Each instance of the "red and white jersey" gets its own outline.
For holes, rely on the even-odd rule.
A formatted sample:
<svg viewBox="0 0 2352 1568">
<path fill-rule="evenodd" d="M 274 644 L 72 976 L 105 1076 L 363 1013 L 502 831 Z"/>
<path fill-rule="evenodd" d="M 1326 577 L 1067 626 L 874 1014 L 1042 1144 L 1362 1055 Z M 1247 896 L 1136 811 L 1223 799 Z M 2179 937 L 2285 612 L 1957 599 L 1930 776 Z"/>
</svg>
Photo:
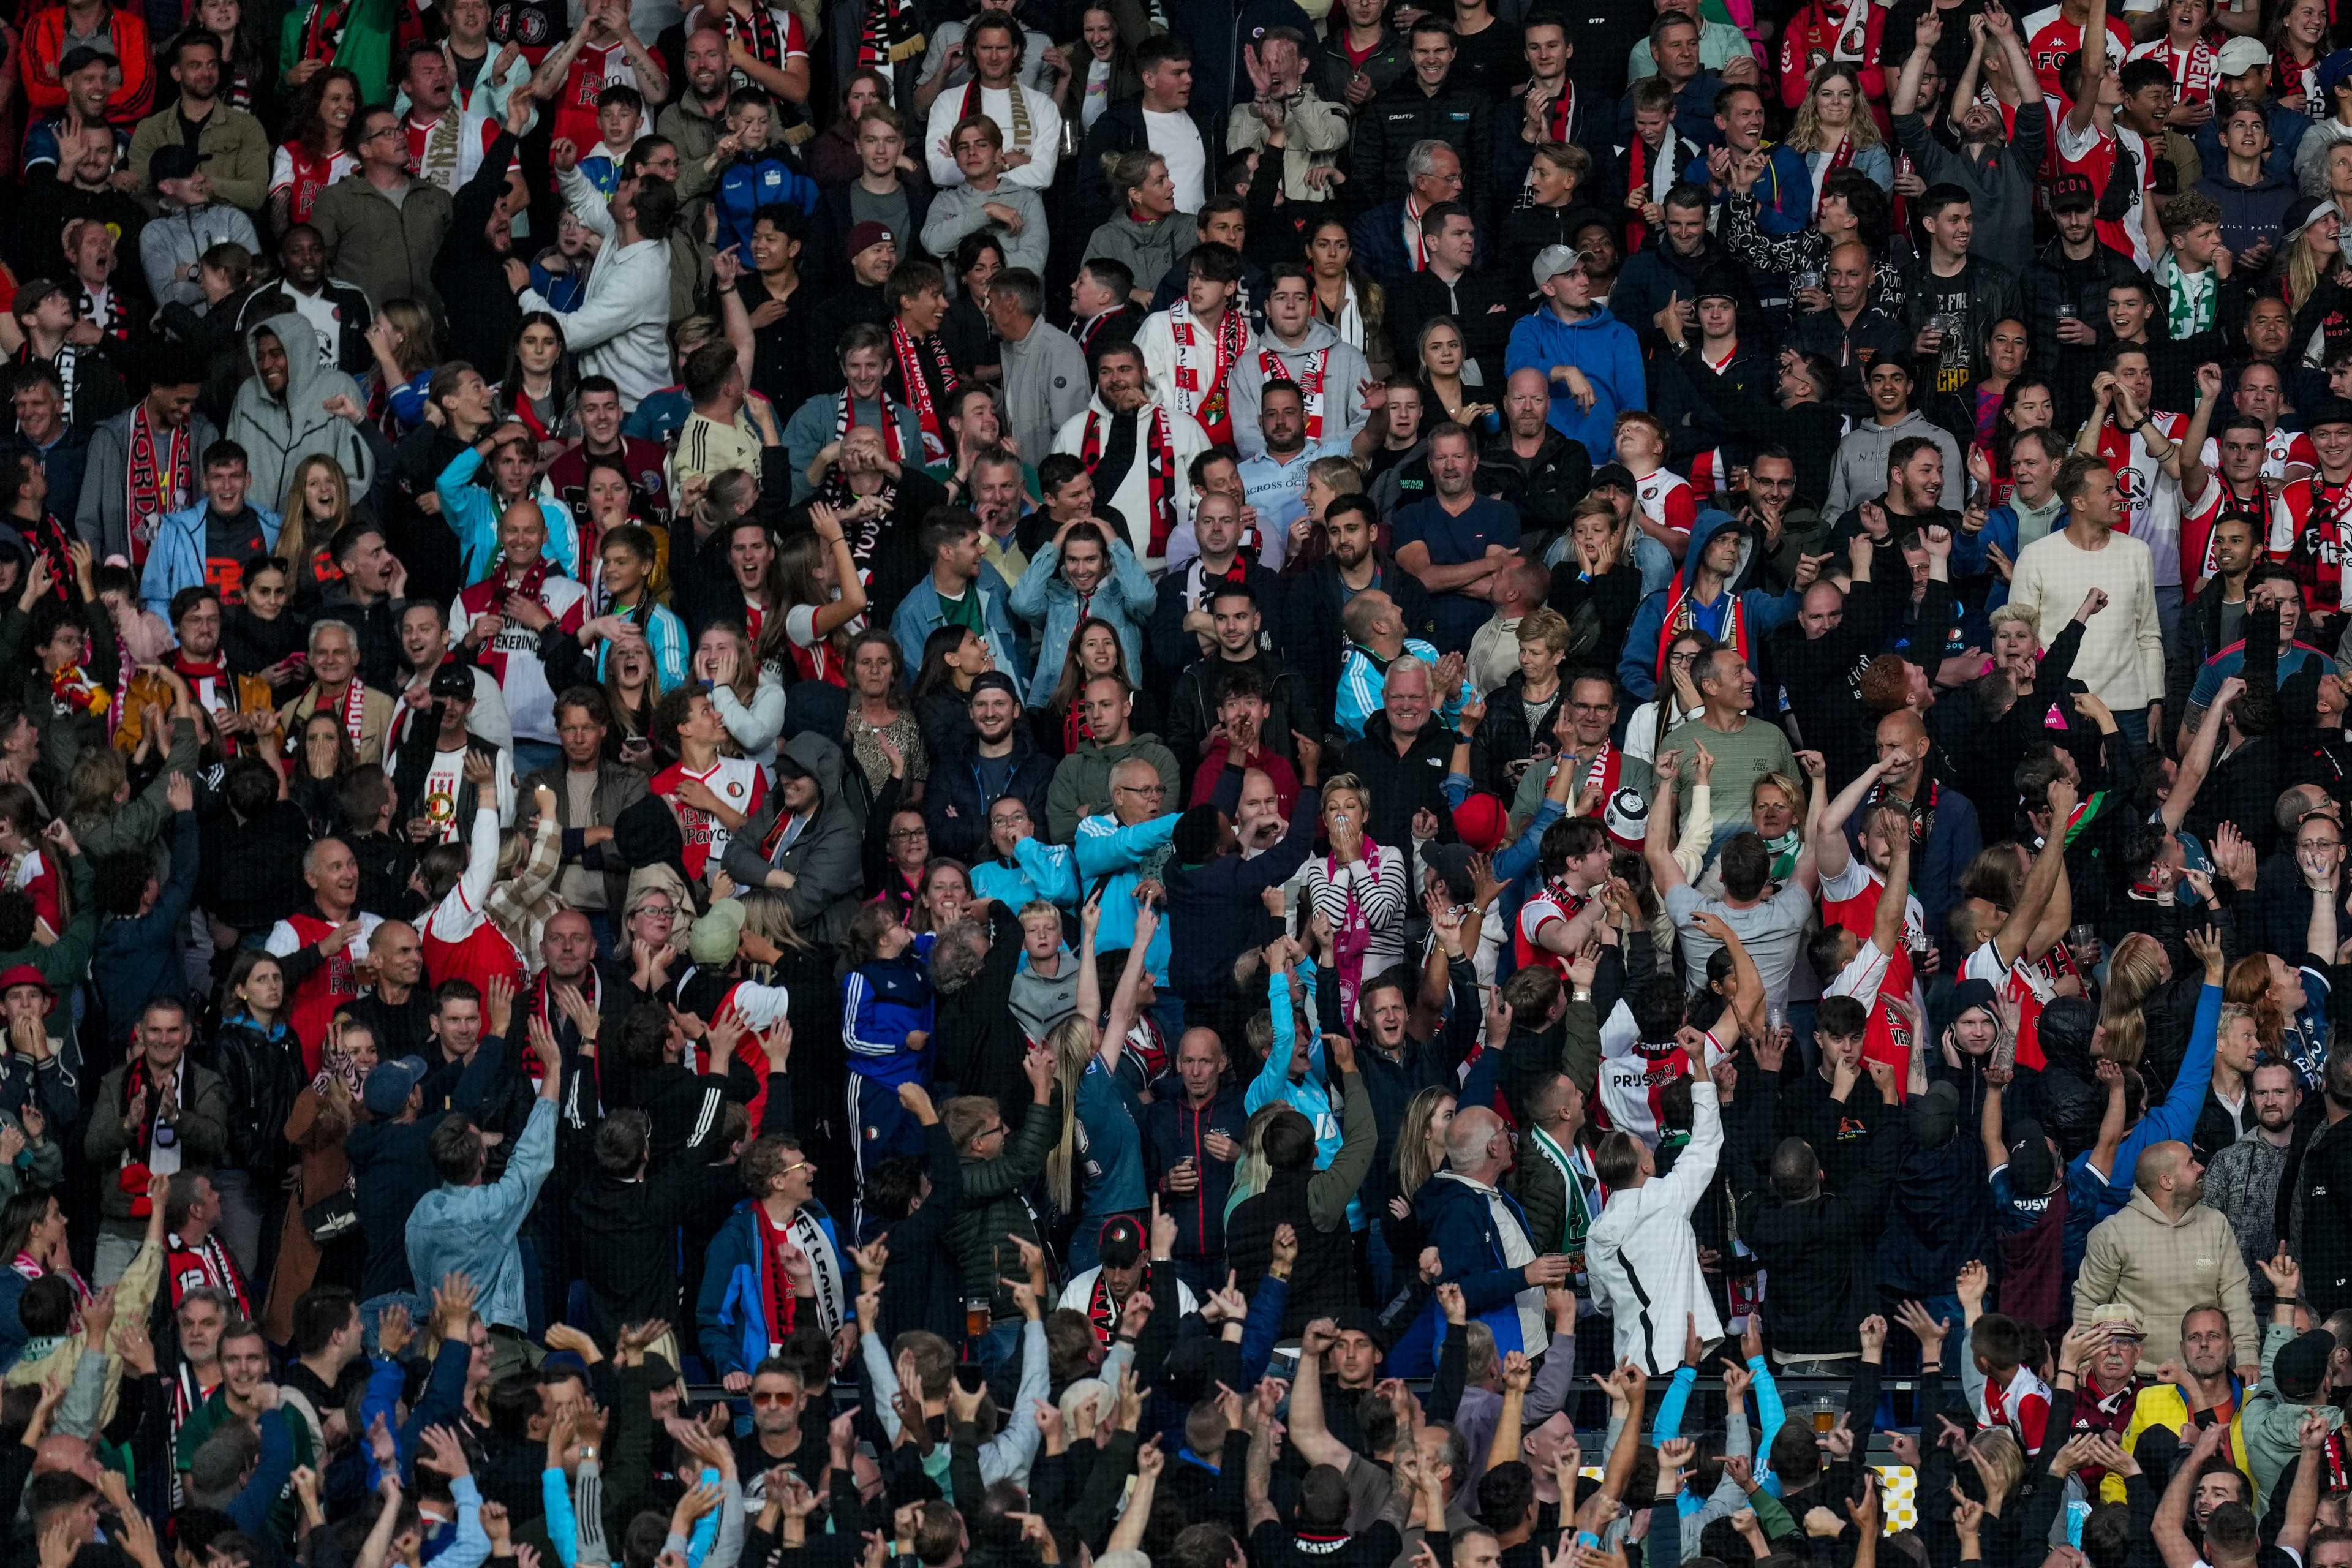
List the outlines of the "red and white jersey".
<svg viewBox="0 0 2352 1568">
<path fill-rule="evenodd" d="M 1666 470 L 1661 469 L 1636 480 L 1636 502 L 1643 513 L 1655 524 L 1688 534 L 1696 522 L 1696 493 L 1685 478 Z"/>
<path fill-rule="evenodd" d="M 438 185 L 453 196 L 478 171 L 501 129 L 488 114 L 465 114 L 452 137 L 436 146 L 433 134 L 442 122 L 439 118 L 420 124 L 415 110 L 402 122 L 408 150 L 407 169 L 411 175 Z M 520 171 L 519 157 L 510 158 L 509 170 Z"/>
<path fill-rule="evenodd" d="M 572 62 L 556 109 L 553 137 L 569 140 L 578 148 L 593 149 L 604 140 L 597 118 L 597 100 L 605 88 L 615 85 L 639 86 L 633 67 L 627 62 L 621 42 L 607 43 L 583 42 Z"/>
<path fill-rule="evenodd" d="M 2175 47 L 2168 38 L 2160 37 L 2131 48 L 2128 60 L 2154 59 L 2164 65 L 2172 76 L 2176 102 L 2200 103 L 2210 101 L 2218 78 L 2218 52 L 2200 36 L 2185 50 Z"/>
<path fill-rule="evenodd" d="M 2119 218 L 2097 217 L 2094 228 L 2100 242 L 2132 259 L 2144 271 L 2152 268 L 2144 224 L 2144 202 L 2153 184 L 2153 169 L 2144 140 L 2127 127 L 2115 126 L 2104 131 L 2095 121 L 2078 134 L 2070 126 L 2056 99 L 2048 100 L 2052 118 L 2051 148 L 2058 171 L 2084 175 L 2103 196 L 2115 174 L 2119 147 L 2132 157 L 2135 177 L 2130 186 L 2130 205 Z"/>
<path fill-rule="evenodd" d="M 1856 855 L 1839 877 L 1822 879 L 1818 895 L 1822 926 L 1839 925 L 1866 942 L 1875 924 L 1876 908 L 1885 879 Z M 1916 894 L 1906 893 L 1903 939 L 1908 946 L 1916 947 L 1927 943 L 1923 908 Z"/>
<path fill-rule="evenodd" d="M 539 654 L 539 635 L 513 618 L 502 618 L 501 628 L 478 660 L 499 681 L 516 738 L 552 743 L 557 740 L 554 725 L 554 695 Z M 452 642 L 460 641 L 475 621 L 502 609 L 510 590 L 504 571 L 462 591 L 450 616 Z M 587 591 L 576 581 L 550 574 L 542 579 L 536 598 L 564 631 L 577 633 L 586 620 Z"/>
<path fill-rule="evenodd" d="M 2066 18 L 2060 5 L 2052 5 L 2025 16 L 2021 29 L 2026 40 L 2026 51 L 2046 99 L 2052 103 L 2053 112 L 2063 115 L 2067 105 L 2059 85 L 2059 65 L 2063 57 L 2082 48 L 2082 26 Z M 2120 68 L 2134 45 L 2127 26 L 2115 14 L 2106 17 L 2110 62 Z"/>
<path fill-rule="evenodd" d="M 2306 432 L 2273 428 L 2266 437 L 2264 458 L 2260 475 L 2266 479 L 2285 479 L 2291 464 L 2306 470 L 2317 468 L 2316 452 Z M 2221 465 L 2218 437 L 2208 437 L 2202 451 L 2202 463 L 2209 472 L 2218 473 Z"/>
<path fill-rule="evenodd" d="M 1892 955 L 1883 952 L 1865 935 L 1856 954 L 1843 971 L 1822 984 L 1823 996 L 1851 996 L 1865 1007 L 1867 1015 L 1864 1051 L 1865 1060 L 1882 1062 L 1893 1068 L 1897 1102 L 1903 1099 L 1916 1044 L 1912 1022 L 1891 1004 L 1897 999 L 1912 1006 L 1920 1019 L 1926 1016 L 1907 947 L 1899 946 Z"/>
<path fill-rule="evenodd" d="M 275 151 L 268 195 L 274 195 L 281 190 L 289 193 L 291 221 L 307 223 L 320 193 L 359 170 L 360 164 L 355 153 L 346 150 L 323 158 L 312 158 L 290 142 L 279 145 Z"/>
<path fill-rule="evenodd" d="M 709 863 L 722 856 L 730 839 L 730 829 L 714 816 L 683 802 L 678 796 L 681 784 L 689 777 L 704 784 L 731 810 L 748 817 L 757 813 L 765 798 L 765 777 L 757 763 L 746 759 L 719 757 L 709 770 L 692 773 L 680 762 L 654 776 L 651 791 L 677 805 L 686 841 L 684 858 L 688 878 L 699 881 Z"/>
<path fill-rule="evenodd" d="M 2278 500 L 2286 514 L 2289 543 L 2287 563 L 2302 584 L 2306 605 L 2315 610 L 2333 611 L 2342 605 L 2341 563 L 2346 542 L 2347 515 L 2352 515 L 2352 480 L 2331 484 L 2317 471 L 2283 488 Z"/>
<path fill-rule="evenodd" d="M 1541 965 L 1565 976 L 1570 960 L 1546 947 L 1538 939 L 1543 928 L 1555 922 L 1570 921 L 1584 909 L 1590 899 L 1574 894 L 1562 881 L 1552 881 L 1523 904 L 1514 931 L 1516 967 Z"/>
<path fill-rule="evenodd" d="M 1596 1124 L 1605 1129 L 1624 1131 L 1654 1148 L 1659 1142 L 1663 1095 L 1668 1084 L 1691 1073 L 1692 1062 L 1679 1043 L 1644 1044 L 1627 1003 L 1620 1000 L 1601 1027 L 1602 1058 L 1599 1071 Z"/>
<path fill-rule="evenodd" d="M 1980 1392 L 1976 1414 L 1981 1426 L 2007 1426 L 2029 1452 L 2039 1452 L 2050 1413 L 2051 1390 L 2030 1367 L 2020 1367 L 2005 1387 L 1996 1385 L 1988 1378 Z"/>
<path fill-rule="evenodd" d="M 2178 481 L 2166 473 L 2151 453 L 2142 432 L 2119 430 L 2111 421 L 2101 426 L 2098 437 L 2099 454 L 2106 462 L 2123 492 L 2124 510 L 2120 531 L 2147 542 L 2153 555 L 2153 583 L 2158 588 L 2179 585 L 2182 580 L 2180 541 L 2181 500 Z M 2187 423 L 2181 415 L 2152 411 L 2147 418 L 2168 443 L 2177 443 Z"/>
<path fill-rule="evenodd" d="M 2209 467 L 2204 490 L 2183 510 L 2181 523 L 2181 556 L 2184 584 L 2202 583 L 2218 570 L 2212 545 L 2212 531 L 2229 499 L 2230 489 L 2218 469 Z M 2251 500 L 2242 498 L 2235 510 L 2257 511 L 2266 517 L 2263 547 L 2273 558 L 2283 558 L 2294 542 L 2294 523 L 2282 500 L 2274 500 L 2258 489 Z"/>
<path fill-rule="evenodd" d="M 2020 1024 L 2016 1059 L 2019 1065 L 2039 1070 L 2045 1062 L 2038 1042 L 2038 1014 L 2053 994 L 2037 967 L 2021 961 L 2003 968 L 1994 942 L 1988 939 L 1963 961 L 1961 979 L 1984 979 L 1992 984 L 2001 995 L 2020 1005 Z"/>
</svg>

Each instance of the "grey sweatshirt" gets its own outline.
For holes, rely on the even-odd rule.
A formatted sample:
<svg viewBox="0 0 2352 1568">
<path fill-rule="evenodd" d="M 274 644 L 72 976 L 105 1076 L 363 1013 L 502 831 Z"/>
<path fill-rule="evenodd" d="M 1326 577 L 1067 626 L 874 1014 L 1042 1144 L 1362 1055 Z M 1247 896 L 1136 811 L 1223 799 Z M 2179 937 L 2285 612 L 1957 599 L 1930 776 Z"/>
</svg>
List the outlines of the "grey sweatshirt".
<svg viewBox="0 0 2352 1568">
<path fill-rule="evenodd" d="M 1912 437 L 1926 437 L 1938 447 L 1944 460 L 1944 487 L 1937 503 L 1957 511 L 1965 494 L 1966 472 L 1955 440 L 1915 408 L 1893 426 L 1883 426 L 1874 417 L 1860 422 L 1839 444 L 1822 515 L 1834 521 L 1861 501 L 1883 496 L 1887 488 L 1888 453 L 1898 443 Z"/>
</svg>

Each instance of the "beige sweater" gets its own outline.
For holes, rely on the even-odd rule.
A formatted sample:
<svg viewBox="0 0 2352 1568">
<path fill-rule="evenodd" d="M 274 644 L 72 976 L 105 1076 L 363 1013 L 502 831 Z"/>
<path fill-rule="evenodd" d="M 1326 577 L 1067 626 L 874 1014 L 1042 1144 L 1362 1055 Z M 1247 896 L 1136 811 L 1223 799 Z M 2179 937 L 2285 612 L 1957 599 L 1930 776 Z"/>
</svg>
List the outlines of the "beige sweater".
<svg viewBox="0 0 2352 1568">
<path fill-rule="evenodd" d="M 2074 1323 L 2085 1327 L 2101 1306 L 2121 1302 L 2138 1309 L 2147 1336 L 2141 1344 L 2139 1368 L 2146 1374 L 2179 1355 L 2179 1324 L 2190 1307 L 2218 1301 L 2231 1324 L 2236 1365 L 2259 1366 L 2260 1337 L 2246 1268 L 2231 1223 L 2220 1211 L 2198 1204 L 2177 1220 L 2168 1218 L 2149 1194 L 2136 1188 L 2127 1205 L 2091 1231 L 2074 1293 Z"/>
<path fill-rule="evenodd" d="M 2062 532 L 2054 532 L 2021 551 L 2015 564 L 2009 603 L 2037 613 L 2039 644 L 2046 649 L 2095 586 L 2106 592 L 2110 604 L 2088 621 L 2073 674 L 2113 710 L 2122 714 L 2161 700 L 2164 690 L 2164 649 L 2154 595 L 2153 559 L 2148 545 L 2136 538 L 2114 532 L 2099 551 L 2083 551 Z"/>
</svg>

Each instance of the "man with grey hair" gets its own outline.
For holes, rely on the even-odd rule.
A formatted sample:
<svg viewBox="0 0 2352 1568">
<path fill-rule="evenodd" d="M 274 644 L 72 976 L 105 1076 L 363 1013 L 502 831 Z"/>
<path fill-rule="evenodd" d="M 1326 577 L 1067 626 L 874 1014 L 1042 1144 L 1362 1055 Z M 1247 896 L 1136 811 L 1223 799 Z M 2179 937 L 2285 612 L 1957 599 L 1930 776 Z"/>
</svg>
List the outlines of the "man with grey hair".
<svg viewBox="0 0 2352 1568">
<path fill-rule="evenodd" d="M 1439 237 L 1434 230 L 1423 234 L 1423 216 L 1439 204 L 1465 201 L 1465 161 L 1453 145 L 1433 136 L 1414 142 L 1403 161 L 1404 193 L 1367 209 L 1355 222 L 1350 232 L 1357 258 L 1382 287 L 1394 289 L 1429 265 L 1429 245 Z M 1363 128 L 1357 134 L 1358 169 L 1362 170 Z M 1391 94 L 1414 84 L 1400 82 Z"/>
<path fill-rule="evenodd" d="M 1033 462 L 1050 451 L 1055 436 L 1064 424 L 1084 413 L 1091 388 L 1084 353 L 1070 336 L 1042 322 L 1043 287 L 1036 274 L 1025 268 L 1007 268 L 990 282 L 983 309 L 994 335 L 1000 340 L 1004 397 L 1004 422 L 1014 451 Z"/>
<path fill-rule="evenodd" d="M 1460 1285 L 1468 1314 L 1492 1330 L 1497 1352 L 1540 1353 L 1549 1343 L 1543 1313 L 1545 1288 L 1563 1285 L 1571 1279 L 1570 1259 L 1562 1252 L 1541 1253 L 1519 1202 L 1495 1185 L 1513 1159 L 1508 1129 L 1491 1109 L 1474 1106 L 1457 1112 L 1445 1135 L 1449 1168 L 1439 1174 L 1423 1205 L 1429 1243 L 1436 1247 L 1444 1270 L 1441 1282 Z"/>
<path fill-rule="evenodd" d="M 358 635 L 349 622 L 327 617 L 313 623 L 309 631 L 308 652 L 313 679 L 309 686 L 281 710 L 281 731 L 299 743 L 312 715 L 326 714 L 338 718 L 355 748 L 361 765 L 384 763 L 384 739 L 394 713 L 394 699 L 359 679 Z"/>
</svg>

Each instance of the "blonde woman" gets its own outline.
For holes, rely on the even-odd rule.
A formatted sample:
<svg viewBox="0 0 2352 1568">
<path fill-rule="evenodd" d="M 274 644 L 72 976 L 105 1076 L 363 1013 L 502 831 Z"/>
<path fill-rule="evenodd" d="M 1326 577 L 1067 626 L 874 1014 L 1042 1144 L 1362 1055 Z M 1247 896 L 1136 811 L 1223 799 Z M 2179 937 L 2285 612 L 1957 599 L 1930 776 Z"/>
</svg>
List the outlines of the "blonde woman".
<svg viewBox="0 0 2352 1568">
<path fill-rule="evenodd" d="M 1224 1220 L 1229 1223 L 1234 1210 L 1245 1199 L 1265 1190 L 1271 1170 L 1264 1151 L 1264 1134 L 1268 1124 L 1286 1106 L 1286 1102 L 1276 1101 L 1261 1107 L 1252 1117 L 1245 1129 L 1243 1153 L 1236 1165 L 1233 1184 L 1224 1209 Z M 1271 1047 L 1273 1035 L 1270 1014 L 1262 1011 L 1252 1018 L 1247 1027 L 1248 1040 L 1261 1056 Z"/>
<path fill-rule="evenodd" d="M 1364 982 L 1377 976 L 1402 957 L 1406 903 L 1405 857 L 1401 847 L 1381 847 L 1369 837 L 1371 799 L 1368 786 L 1354 773 L 1342 773 L 1325 783 L 1320 803 L 1323 834 L 1329 853 L 1307 859 L 1303 885 L 1304 897 L 1330 927 L 1334 968 L 1340 989 L 1341 1028 L 1352 1029 L 1358 994 Z"/>
<path fill-rule="evenodd" d="M 303 458 L 293 467 L 283 502 L 281 527 L 274 553 L 289 563 L 298 613 L 307 613 L 320 602 L 329 585 L 341 581 L 341 575 L 328 549 L 338 530 L 353 520 L 349 479 L 337 458 L 320 452 Z"/>
<path fill-rule="evenodd" d="M 1395 1189 L 1379 1220 L 1392 1259 L 1417 1259 L 1425 1243 L 1425 1229 L 1417 1217 L 1413 1201 L 1446 1159 L 1445 1137 L 1456 1107 L 1456 1096 L 1443 1086 L 1429 1086 L 1418 1090 L 1407 1105 L 1397 1140 L 1394 1157 Z"/>
<path fill-rule="evenodd" d="M 693 664 L 695 678 L 709 683 L 712 701 L 742 756 L 766 761 L 772 758 L 782 726 L 785 702 L 781 676 L 757 658 L 740 623 L 718 620 L 706 627 L 697 645 Z"/>
<path fill-rule="evenodd" d="M 1198 236 L 1194 218 L 1176 209 L 1175 189 L 1163 158 L 1147 149 L 1104 155 L 1102 162 L 1113 198 L 1114 215 L 1092 232 L 1083 255 L 1117 260 L 1129 267 L 1136 281 L 1130 297 L 1149 310 L 1159 281 L 1193 247 Z"/>
<path fill-rule="evenodd" d="M 392 438 L 425 422 L 430 384 L 441 360 L 432 315 L 414 299 L 396 298 L 385 300 L 365 335 L 377 365 L 380 400 L 375 413 L 385 418 L 386 435 Z"/>
<path fill-rule="evenodd" d="M 1815 69 L 1809 90 L 1798 108 L 1787 142 L 1804 156 L 1812 176 L 1815 213 L 1819 210 L 1829 174 L 1839 168 L 1853 167 L 1891 195 L 1895 171 L 1879 128 L 1866 105 L 1856 65 L 1832 59 Z"/>
</svg>

